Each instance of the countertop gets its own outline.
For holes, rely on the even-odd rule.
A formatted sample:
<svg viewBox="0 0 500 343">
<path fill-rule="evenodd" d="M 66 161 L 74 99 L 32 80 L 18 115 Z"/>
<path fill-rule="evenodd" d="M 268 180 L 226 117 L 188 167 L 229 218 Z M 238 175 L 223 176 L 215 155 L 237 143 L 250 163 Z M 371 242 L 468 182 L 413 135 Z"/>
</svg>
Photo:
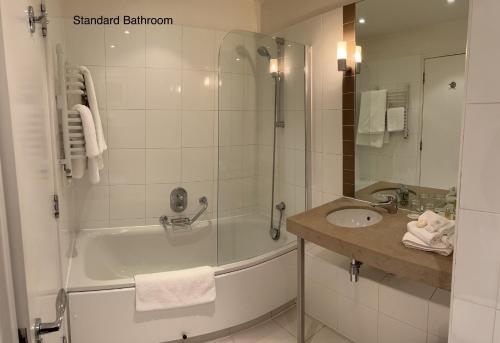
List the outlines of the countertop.
<svg viewBox="0 0 500 343">
<path fill-rule="evenodd" d="M 443 256 L 433 253 L 421 251 L 404 247 L 401 240 L 406 230 L 406 224 L 411 220 L 407 218 L 408 211 L 399 209 L 397 214 L 389 214 L 383 209 L 376 209 L 371 207 L 365 202 L 349 198 L 342 198 L 288 218 L 286 230 L 306 240 L 345 256 L 352 258 L 389 273 L 402 276 L 439 288 L 450 290 L 452 275 L 452 256 Z M 364 228 L 346 228 L 330 224 L 325 217 L 332 211 L 347 208 L 364 208 L 372 209 L 382 214 L 385 218 L 378 223 Z M 363 267 L 361 267 L 359 275 L 363 276 Z"/>
</svg>

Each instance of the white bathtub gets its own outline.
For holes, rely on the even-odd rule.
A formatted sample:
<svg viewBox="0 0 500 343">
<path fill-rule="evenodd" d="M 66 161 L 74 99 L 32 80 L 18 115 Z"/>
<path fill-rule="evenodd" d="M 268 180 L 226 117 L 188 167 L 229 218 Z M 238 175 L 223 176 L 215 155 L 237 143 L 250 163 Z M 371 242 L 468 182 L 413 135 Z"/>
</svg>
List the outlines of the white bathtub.
<svg viewBox="0 0 500 343">
<path fill-rule="evenodd" d="M 72 343 L 128 343 L 156 343 L 180 339 L 184 333 L 190 337 L 202 335 L 239 325 L 261 316 L 293 300 L 296 294 L 296 259 L 294 238 L 286 234 L 277 242 L 271 240 L 266 230 L 256 229 L 261 219 L 242 217 L 237 220 L 222 220 L 217 232 L 215 221 L 200 222 L 190 231 L 171 232 L 158 226 L 88 230 L 82 230 L 77 237 L 68 280 L 70 331 Z M 217 298 L 214 304 L 205 305 L 176 310 L 145 313 L 135 313 L 135 294 L 133 276 L 137 274 L 158 272 L 192 267 L 201 265 L 213 265 L 216 271 Z M 226 261 L 241 261 L 217 266 L 218 259 L 220 264 Z"/>
</svg>

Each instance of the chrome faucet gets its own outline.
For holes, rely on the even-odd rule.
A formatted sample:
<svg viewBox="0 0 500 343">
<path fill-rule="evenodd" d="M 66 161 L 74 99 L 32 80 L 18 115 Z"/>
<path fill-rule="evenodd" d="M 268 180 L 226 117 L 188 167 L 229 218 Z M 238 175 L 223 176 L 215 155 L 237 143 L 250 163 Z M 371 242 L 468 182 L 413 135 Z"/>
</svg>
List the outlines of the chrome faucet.
<svg viewBox="0 0 500 343">
<path fill-rule="evenodd" d="M 389 195 L 386 201 L 377 203 L 371 203 L 372 208 L 373 207 L 377 207 L 384 208 L 389 214 L 393 214 L 397 213 L 398 209 L 398 202 L 396 197 Z"/>
<path fill-rule="evenodd" d="M 407 185 L 403 184 L 401 184 L 399 189 L 396 191 L 397 197 L 397 199 L 402 206 L 404 206 L 408 205 L 410 196 L 410 193 L 408 188 Z"/>
</svg>

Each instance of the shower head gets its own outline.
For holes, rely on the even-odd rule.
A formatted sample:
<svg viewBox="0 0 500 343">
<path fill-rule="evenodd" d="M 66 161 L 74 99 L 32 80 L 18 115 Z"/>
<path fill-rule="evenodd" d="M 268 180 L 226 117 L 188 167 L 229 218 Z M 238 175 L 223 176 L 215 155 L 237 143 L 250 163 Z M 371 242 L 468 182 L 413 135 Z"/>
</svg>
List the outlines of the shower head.
<svg viewBox="0 0 500 343">
<path fill-rule="evenodd" d="M 266 47 L 262 46 L 258 48 L 257 51 L 261 56 L 266 57 L 269 59 L 273 58 L 271 56 L 271 55 Z"/>
</svg>

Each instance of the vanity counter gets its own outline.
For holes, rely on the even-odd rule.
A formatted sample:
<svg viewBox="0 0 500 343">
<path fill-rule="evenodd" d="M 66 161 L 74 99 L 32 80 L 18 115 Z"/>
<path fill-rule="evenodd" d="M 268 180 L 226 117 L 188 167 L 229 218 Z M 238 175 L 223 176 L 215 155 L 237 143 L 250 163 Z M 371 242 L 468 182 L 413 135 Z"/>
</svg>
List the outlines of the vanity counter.
<svg viewBox="0 0 500 343">
<path fill-rule="evenodd" d="M 407 218 L 408 211 L 398 210 L 398 214 L 389 214 L 383 209 L 372 208 L 365 202 L 347 198 L 342 198 L 321 206 L 291 217 L 287 218 L 287 230 L 301 238 L 333 251 L 389 273 L 402 276 L 450 291 L 452 275 L 452 255 L 445 256 L 404 247 L 401 240 L 406 230 L 406 224 L 411 220 Z M 378 212 L 384 216 L 383 220 L 373 225 L 362 228 L 346 228 L 334 225 L 328 222 L 326 218 L 329 213 L 344 208 L 368 208 Z M 364 274 L 361 266 L 360 275 Z"/>
</svg>

